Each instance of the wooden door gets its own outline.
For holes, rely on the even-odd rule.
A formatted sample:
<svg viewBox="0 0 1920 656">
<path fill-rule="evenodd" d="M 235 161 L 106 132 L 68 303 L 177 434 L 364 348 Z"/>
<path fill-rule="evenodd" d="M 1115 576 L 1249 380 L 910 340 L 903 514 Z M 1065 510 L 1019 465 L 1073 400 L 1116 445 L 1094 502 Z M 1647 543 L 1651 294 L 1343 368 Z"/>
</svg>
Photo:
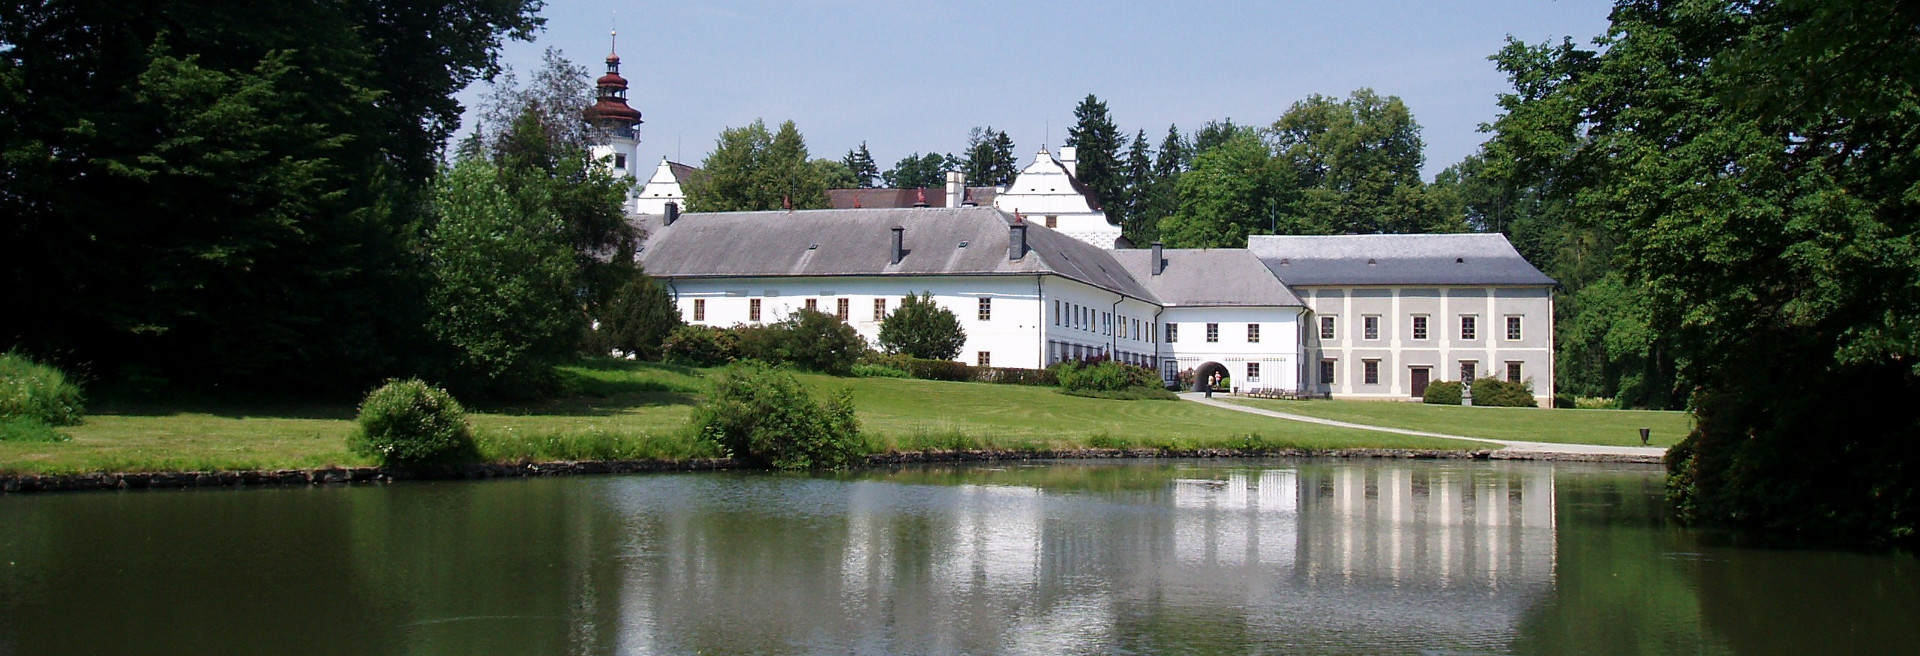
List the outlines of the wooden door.
<svg viewBox="0 0 1920 656">
<path fill-rule="evenodd" d="M 1423 367 L 1411 369 L 1411 395 L 1414 397 L 1423 397 L 1429 383 L 1430 369 Z"/>
</svg>

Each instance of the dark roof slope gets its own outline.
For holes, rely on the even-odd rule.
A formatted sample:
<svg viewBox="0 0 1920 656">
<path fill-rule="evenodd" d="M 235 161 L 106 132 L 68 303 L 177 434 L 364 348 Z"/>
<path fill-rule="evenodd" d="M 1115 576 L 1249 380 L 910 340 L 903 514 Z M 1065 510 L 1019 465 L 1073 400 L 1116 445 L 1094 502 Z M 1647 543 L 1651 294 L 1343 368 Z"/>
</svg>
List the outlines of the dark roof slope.
<svg viewBox="0 0 1920 656">
<path fill-rule="evenodd" d="M 1039 225 L 1028 224 L 1028 253 L 1018 261 L 1008 259 L 1009 228 L 1014 218 L 992 207 L 867 209 L 701 213 L 684 214 L 671 226 L 662 225 L 656 216 L 638 215 L 631 218 L 651 232 L 641 251 L 642 264 L 650 275 L 669 278 L 706 277 L 1056 274 L 1143 300 L 1157 300 L 1105 251 Z M 905 255 L 899 264 L 891 263 L 891 227 L 902 226 Z"/>
<path fill-rule="evenodd" d="M 692 166 L 676 162 L 667 161 L 671 172 L 677 181 L 684 185 L 689 183 L 698 178 L 704 177 L 705 173 L 702 169 Z"/>
<path fill-rule="evenodd" d="M 834 209 L 857 209 L 912 208 L 918 200 L 918 193 L 924 191 L 925 200 L 929 207 L 945 207 L 946 200 L 944 187 L 929 187 L 924 189 L 914 188 L 865 188 L 831 189 L 827 191 L 829 205 Z M 996 187 L 988 186 L 968 186 L 962 201 L 970 201 L 979 206 L 991 206 L 997 193 Z"/>
<path fill-rule="evenodd" d="M 1246 249 L 1164 249 L 1162 253 L 1166 268 L 1158 275 L 1151 274 L 1152 252 L 1149 248 L 1109 251 L 1135 280 L 1139 281 L 1166 306 L 1300 306 L 1302 301 L 1281 283 L 1256 256 Z"/>
<path fill-rule="evenodd" d="M 1260 258 L 1279 280 L 1290 286 L 1347 285 L 1495 285 L 1548 286 L 1556 283 L 1520 256 L 1503 235 L 1496 233 L 1474 233 L 1466 234 L 1394 234 L 1326 236 L 1249 236 L 1248 250 Z"/>
</svg>

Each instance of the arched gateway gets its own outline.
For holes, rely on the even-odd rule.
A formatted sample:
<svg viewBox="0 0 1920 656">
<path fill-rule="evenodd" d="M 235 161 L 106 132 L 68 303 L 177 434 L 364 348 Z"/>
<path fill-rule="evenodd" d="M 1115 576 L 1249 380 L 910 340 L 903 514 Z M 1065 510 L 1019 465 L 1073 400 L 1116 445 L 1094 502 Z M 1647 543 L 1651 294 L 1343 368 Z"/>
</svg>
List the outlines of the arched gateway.
<svg viewBox="0 0 1920 656">
<path fill-rule="evenodd" d="M 1192 391 L 1199 392 L 1207 391 L 1207 384 L 1216 373 L 1225 381 L 1229 375 L 1227 368 L 1218 362 L 1208 361 L 1196 368 Z M 1231 383 L 1223 383 L 1220 389 L 1213 391 L 1228 391 Z"/>
</svg>

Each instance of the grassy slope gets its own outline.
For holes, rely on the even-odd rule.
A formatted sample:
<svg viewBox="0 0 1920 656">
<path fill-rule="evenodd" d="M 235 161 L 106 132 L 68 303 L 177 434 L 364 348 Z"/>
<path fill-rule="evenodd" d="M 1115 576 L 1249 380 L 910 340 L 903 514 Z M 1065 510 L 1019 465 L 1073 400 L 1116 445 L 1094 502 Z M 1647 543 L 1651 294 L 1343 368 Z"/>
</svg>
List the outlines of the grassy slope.
<svg viewBox="0 0 1920 656">
<path fill-rule="evenodd" d="M 1290 401 L 1255 399 L 1233 399 L 1237 403 L 1284 412 L 1370 425 L 1418 430 L 1471 437 L 1544 442 L 1639 446 L 1638 428 L 1652 428 L 1650 445 L 1671 447 L 1692 429 L 1692 417 L 1685 412 L 1671 411 L 1545 409 L 1446 406 L 1415 403 L 1340 400 Z"/>
<path fill-rule="evenodd" d="M 893 379 L 859 379 L 804 375 L 802 380 L 818 391 L 852 388 L 863 431 L 875 451 L 965 448 L 1050 448 L 1159 446 L 1181 448 L 1249 445 L 1247 435 L 1258 435 L 1252 446 L 1330 448 L 1344 447 L 1479 448 L 1466 443 L 1290 423 L 1175 401 L 1119 401 L 1063 396 L 1047 388 Z M 371 460 L 349 453 L 344 445 L 355 409 L 345 405 L 256 404 L 241 406 L 108 406 L 93 411 L 82 425 L 60 429 L 74 439 L 64 443 L 0 443 L 0 471 L 48 473 L 66 472 L 258 469 L 371 464 Z M 683 427 L 706 385 L 706 371 L 656 365 L 609 362 L 563 369 L 570 392 L 557 400 L 523 407 L 487 408 L 470 414 L 482 454 L 491 459 L 679 459 L 718 455 L 689 437 Z"/>
</svg>

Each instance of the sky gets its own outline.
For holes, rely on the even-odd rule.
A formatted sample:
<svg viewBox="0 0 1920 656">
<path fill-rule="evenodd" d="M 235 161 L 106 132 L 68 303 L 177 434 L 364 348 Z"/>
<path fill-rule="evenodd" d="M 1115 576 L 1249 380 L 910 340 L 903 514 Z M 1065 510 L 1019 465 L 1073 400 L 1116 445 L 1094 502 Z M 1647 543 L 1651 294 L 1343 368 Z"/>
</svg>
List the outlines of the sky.
<svg viewBox="0 0 1920 656">
<path fill-rule="evenodd" d="M 1475 151 L 1487 136 L 1477 129 L 1498 116 L 1497 96 L 1510 87 L 1488 59 L 1509 36 L 1532 43 L 1571 37 L 1583 45 L 1606 30 L 1606 0 L 1525 0 L 1398 2 L 964 2 L 789 0 L 782 2 L 549 0 L 545 29 L 531 42 L 509 42 L 502 60 L 519 71 L 537 68 L 542 50 L 551 46 L 599 76 L 615 27 L 623 75 L 633 83 L 629 102 L 643 113 L 641 162 L 666 157 L 696 166 L 711 150 L 720 130 L 764 118 L 770 126 L 795 120 L 814 157 L 838 158 L 864 140 L 882 171 L 911 152 L 961 152 L 970 128 L 987 125 L 1009 132 L 1023 166 L 1043 143 L 1057 153 L 1078 102 L 1090 93 L 1102 99 L 1124 135 L 1143 129 L 1156 147 L 1172 123 L 1189 134 L 1210 119 L 1265 126 L 1309 94 L 1343 97 L 1362 86 L 1404 99 L 1423 129 L 1426 179 Z M 460 94 L 471 108 L 484 94 L 483 83 Z"/>
</svg>

